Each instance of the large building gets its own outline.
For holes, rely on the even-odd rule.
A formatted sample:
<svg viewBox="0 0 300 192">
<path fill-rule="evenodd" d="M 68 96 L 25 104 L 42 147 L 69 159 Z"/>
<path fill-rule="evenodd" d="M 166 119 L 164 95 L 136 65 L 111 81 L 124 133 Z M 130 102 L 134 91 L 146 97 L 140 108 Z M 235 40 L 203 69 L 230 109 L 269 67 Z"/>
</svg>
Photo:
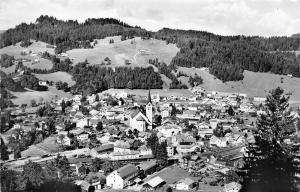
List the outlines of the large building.
<svg viewBox="0 0 300 192">
<path fill-rule="evenodd" d="M 116 170 L 109 174 L 106 178 L 106 185 L 114 189 L 122 189 L 131 184 L 132 184 L 135 177 L 138 176 L 139 171 L 138 170 L 133 164 L 128 164 Z"/>
<path fill-rule="evenodd" d="M 152 129 L 153 117 L 153 106 L 151 100 L 150 89 L 149 91 L 148 100 L 146 106 L 146 115 L 145 115 L 141 112 L 138 110 L 137 110 L 130 114 L 130 126 L 132 129 L 136 129 L 140 132 L 144 132 L 147 129 Z"/>
</svg>

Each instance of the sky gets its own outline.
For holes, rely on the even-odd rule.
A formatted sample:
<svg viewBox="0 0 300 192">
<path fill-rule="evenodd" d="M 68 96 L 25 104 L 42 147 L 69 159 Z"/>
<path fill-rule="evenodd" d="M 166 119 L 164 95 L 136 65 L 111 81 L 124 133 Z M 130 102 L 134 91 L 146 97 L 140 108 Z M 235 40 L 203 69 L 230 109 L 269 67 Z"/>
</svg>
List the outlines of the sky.
<svg viewBox="0 0 300 192">
<path fill-rule="evenodd" d="M 81 22 L 88 18 L 105 18 L 110 17 L 122 20 L 131 25 L 137 25 L 148 30 L 156 31 L 164 27 L 179 29 L 189 29 L 207 31 L 223 35 L 235 35 L 239 34 L 248 35 L 273 36 L 288 36 L 296 33 L 300 33 L 300 0 L 0 0 L 0 30 L 5 30 L 13 27 L 22 22 L 28 23 L 33 22 L 41 15 L 48 15 L 65 20 L 72 19 Z"/>
</svg>

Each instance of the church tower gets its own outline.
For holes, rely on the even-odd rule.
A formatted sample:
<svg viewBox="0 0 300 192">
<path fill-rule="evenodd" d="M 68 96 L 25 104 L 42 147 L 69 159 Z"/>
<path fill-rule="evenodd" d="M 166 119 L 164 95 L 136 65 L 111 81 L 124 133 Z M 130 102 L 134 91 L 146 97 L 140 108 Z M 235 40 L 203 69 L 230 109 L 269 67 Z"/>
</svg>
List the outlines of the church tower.
<svg viewBox="0 0 300 192">
<path fill-rule="evenodd" d="M 153 111 L 153 106 L 152 104 L 150 90 L 149 91 L 148 96 L 148 100 L 146 106 L 146 115 L 151 124 L 150 126 L 152 126 L 152 121 L 153 123 L 152 117 L 153 119 L 153 114 L 152 109 Z"/>
</svg>

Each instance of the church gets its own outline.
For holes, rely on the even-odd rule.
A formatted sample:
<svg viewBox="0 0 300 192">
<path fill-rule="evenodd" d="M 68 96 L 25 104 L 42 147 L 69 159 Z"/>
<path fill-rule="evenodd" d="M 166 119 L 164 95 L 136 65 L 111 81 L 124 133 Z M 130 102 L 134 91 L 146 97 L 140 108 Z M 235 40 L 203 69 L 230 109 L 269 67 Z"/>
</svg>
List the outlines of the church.
<svg viewBox="0 0 300 192">
<path fill-rule="evenodd" d="M 146 106 L 146 115 L 144 115 L 141 111 L 137 110 L 130 114 L 130 126 L 132 129 L 136 129 L 140 132 L 142 132 L 150 129 L 150 130 L 152 129 L 153 117 L 153 103 L 152 105 L 150 90 L 149 90 L 147 103 Z"/>
</svg>

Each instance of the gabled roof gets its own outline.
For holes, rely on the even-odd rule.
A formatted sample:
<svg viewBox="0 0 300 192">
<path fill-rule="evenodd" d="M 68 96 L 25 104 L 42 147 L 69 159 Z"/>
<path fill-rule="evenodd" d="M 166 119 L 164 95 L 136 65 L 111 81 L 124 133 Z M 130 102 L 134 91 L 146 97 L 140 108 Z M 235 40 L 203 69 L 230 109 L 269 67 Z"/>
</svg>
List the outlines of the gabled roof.
<svg viewBox="0 0 300 192">
<path fill-rule="evenodd" d="M 133 118 L 141 112 L 137 109 L 131 113 L 130 116 L 132 118 Z"/>
<path fill-rule="evenodd" d="M 134 174 L 138 172 L 138 169 L 132 164 L 128 164 L 118 169 L 117 172 L 122 179 L 127 179 L 125 178 L 129 177 Z"/>
<path fill-rule="evenodd" d="M 112 151 L 114 149 L 114 145 L 112 144 L 105 144 L 107 145 L 102 145 L 98 147 L 94 148 L 97 152 L 99 152 L 111 149 Z"/>
<path fill-rule="evenodd" d="M 190 185 L 196 182 L 190 178 L 185 178 L 180 180 L 176 183 L 183 183 L 187 185 Z"/>
<path fill-rule="evenodd" d="M 163 180 L 163 179 L 158 176 L 157 176 L 153 178 L 146 183 L 147 184 L 152 187 L 154 188 L 158 186 L 160 184 L 166 181 Z"/>
<path fill-rule="evenodd" d="M 139 165 L 140 169 L 146 171 L 156 166 L 157 165 L 155 160 L 150 160 L 152 161 L 146 161 L 142 163 Z"/>
</svg>

